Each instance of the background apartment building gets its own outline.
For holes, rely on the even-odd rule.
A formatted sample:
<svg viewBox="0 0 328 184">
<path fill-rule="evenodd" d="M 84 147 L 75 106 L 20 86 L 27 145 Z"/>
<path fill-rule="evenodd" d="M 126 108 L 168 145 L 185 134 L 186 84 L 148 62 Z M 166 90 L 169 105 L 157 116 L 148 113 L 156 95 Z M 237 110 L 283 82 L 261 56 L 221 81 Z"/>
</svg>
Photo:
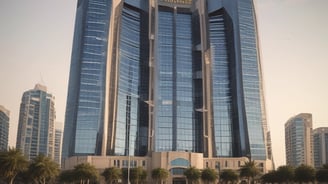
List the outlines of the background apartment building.
<svg viewBox="0 0 328 184">
<path fill-rule="evenodd" d="M 293 166 L 298 166 L 302 164 L 313 166 L 314 163 L 313 158 L 313 151 L 312 120 L 312 114 L 306 113 L 301 113 L 289 119 L 285 124 L 285 136 L 286 158 L 286 164 Z"/>
<path fill-rule="evenodd" d="M 313 130 L 313 148 L 314 162 L 314 166 L 315 168 L 319 168 L 323 166 L 321 165 L 328 164 L 328 127 L 321 127 Z"/>
<path fill-rule="evenodd" d="M 23 93 L 20 107 L 19 120 L 17 132 L 16 148 L 21 150 L 28 159 L 32 159 L 41 154 L 48 156 L 54 160 L 55 138 L 55 132 L 54 125 L 55 117 L 54 96 L 47 92 L 47 87 L 40 84 L 36 84 L 34 88 Z"/>
<path fill-rule="evenodd" d="M 3 151 L 8 149 L 8 141 L 9 131 L 9 127 L 10 111 L 5 108 L 4 106 L 0 105 L 0 151 Z"/>
</svg>

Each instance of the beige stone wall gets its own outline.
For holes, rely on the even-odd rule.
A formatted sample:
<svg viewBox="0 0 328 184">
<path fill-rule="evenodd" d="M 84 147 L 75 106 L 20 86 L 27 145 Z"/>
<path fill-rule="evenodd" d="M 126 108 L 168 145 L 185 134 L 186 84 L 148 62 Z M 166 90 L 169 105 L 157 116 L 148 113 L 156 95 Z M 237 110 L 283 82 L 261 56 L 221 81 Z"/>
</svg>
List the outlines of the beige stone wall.
<svg viewBox="0 0 328 184">
<path fill-rule="evenodd" d="M 220 171 L 226 169 L 239 170 L 242 165 L 249 159 L 245 157 L 233 158 L 203 158 L 203 153 L 179 152 L 153 152 L 151 156 L 145 157 L 135 157 L 131 156 L 130 160 L 136 163 L 136 167 L 142 167 L 147 170 L 148 176 L 147 180 L 149 184 L 152 183 L 151 175 L 151 171 L 156 168 L 162 168 L 166 169 L 170 171 L 170 175 L 166 183 L 167 184 L 171 184 L 174 179 L 179 179 L 184 180 L 185 178 L 183 174 L 177 175 L 172 175 L 171 171 L 175 168 L 188 168 L 189 166 L 193 166 L 199 169 L 203 169 L 208 167 Z M 127 168 L 127 165 L 123 165 L 123 161 L 128 161 L 130 157 L 126 156 L 75 156 L 65 160 L 66 161 L 63 166 L 65 170 L 69 169 L 73 169 L 75 165 L 87 162 L 95 166 L 100 172 L 109 167 Z M 272 169 L 266 167 L 267 165 L 266 161 L 256 161 L 262 172 L 267 172 Z M 185 166 L 172 165 L 173 161 L 177 159 L 187 161 L 184 163 L 188 163 L 191 165 Z"/>
</svg>

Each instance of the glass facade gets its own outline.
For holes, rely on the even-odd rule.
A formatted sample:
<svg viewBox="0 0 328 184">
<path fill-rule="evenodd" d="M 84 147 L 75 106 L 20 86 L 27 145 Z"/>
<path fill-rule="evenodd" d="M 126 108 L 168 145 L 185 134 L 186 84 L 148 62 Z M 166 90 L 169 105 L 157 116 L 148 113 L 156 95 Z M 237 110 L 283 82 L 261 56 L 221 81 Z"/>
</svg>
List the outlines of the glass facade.
<svg viewBox="0 0 328 184">
<path fill-rule="evenodd" d="M 158 21 L 157 50 L 156 52 L 158 56 L 156 62 L 158 67 L 156 69 L 157 74 L 155 94 L 156 98 L 155 123 L 155 151 L 190 151 L 195 150 L 193 140 L 195 130 L 194 127 L 193 102 L 192 69 L 192 27 L 191 14 L 177 11 L 170 9 L 163 9 L 158 12 Z"/>
<path fill-rule="evenodd" d="M 147 42 L 148 34 L 148 22 L 144 21 L 147 17 L 147 13 L 142 9 L 132 6 L 130 2 L 123 3 L 121 17 L 121 25 L 119 29 L 118 47 L 118 62 L 119 62 L 117 91 L 117 111 L 115 123 L 115 128 L 116 136 L 114 142 L 114 155 L 122 155 L 143 156 L 147 154 L 148 140 L 148 106 L 146 102 L 148 98 L 148 81 L 149 77 L 148 68 L 148 46 Z"/>
<path fill-rule="evenodd" d="M 242 80 L 245 107 L 245 111 L 247 122 L 248 136 L 250 148 L 250 153 L 252 158 L 261 160 L 266 159 L 266 151 L 263 128 L 262 129 L 263 124 L 262 119 L 264 115 L 262 113 L 261 95 L 260 88 L 260 70 L 258 58 L 257 41 L 257 36 L 255 18 L 252 0 L 239 0 L 238 3 L 239 23 L 240 45 L 242 73 L 241 73 L 243 81 Z"/>
<path fill-rule="evenodd" d="M 84 33 L 83 38 L 84 42 L 82 46 L 81 59 L 80 88 L 78 105 L 77 110 L 75 140 L 75 153 L 84 154 L 94 154 L 100 150 L 96 150 L 96 145 L 101 145 L 101 141 L 103 116 L 103 109 L 105 82 L 105 74 L 107 54 L 108 17 L 110 6 L 104 1 L 90 1 L 88 3 L 88 8 L 85 15 L 86 23 L 84 27 Z"/>
<path fill-rule="evenodd" d="M 157 151 L 173 150 L 173 112 L 172 101 L 173 103 L 173 69 L 172 71 L 173 63 L 173 16 L 173 12 L 163 11 L 159 13 L 159 22 L 158 28 L 160 37 L 158 39 L 159 44 L 158 49 L 159 56 L 158 57 L 160 67 L 157 72 L 158 77 L 160 81 L 158 85 L 158 95 L 157 99 L 158 103 L 157 107 L 156 120 L 157 123 L 155 129 L 156 134 L 155 149 Z M 160 62 L 161 60 L 166 62 Z"/>
<path fill-rule="evenodd" d="M 260 65 L 257 38 L 256 22 L 253 1 L 251 0 L 227 1 L 218 2 L 213 0 L 207 2 L 208 7 L 208 21 L 209 37 L 211 56 L 211 80 L 213 111 L 213 134 L 214 146 L 213 155 L 222 157 L 241 156 L 245 156 L 257 160 L 264 160 L 270 157 L 266 154 L 271 150 L 270 145 L 271 140 L 265 135 L 269 135 L 267 128 L 265 117 L 264 99 L 262 89 L 261 69 Z"/>
<path fill-rule="evenodd" d="M 302 119 L 300 118 L 298 118 L 294 120 L 295 125 L 293 128 L 294 133 L 292 135 L 292 140 L 295 141 L 291 144 L 292 146 L 293 153 L 292 162 L 295 163 L 302 163 L 304 159 L 304 151 L 305 147 L 304 142 L 304 131 L 305 133 L 304 127 L 304 123 Z"/>
<path fill-rule="evenodd" d="M 111 7 L 111 1 L 93 0 L 79 0 L 78 4 L 66 114 L 63 153 L 63 157 L 75 155 L 99 155 L 104 153 L 102 149 L 106 149 L 107 155 L 144 156 L 153 151 L 158 152 L 176 151 L 204 153 L 204 157 L 251 157 L 256 160 L 267 160 L 267 152 L 263 97 L 254 8 L 252 0 L 209 0 L 196 3 L 192 1 L 158 1 L 124 0 Z M 107 148 L 100 148 L 105 144 Z"/>
<path fill-rule="evenodd" d="M 63 157 L 65 158 L 70 155 L 90 155 L 100 154 L 102 142 L 103 132 L 105 89 L 105 85 L 107 54 L 108 36 L 111 8 L 111 1 L 95 0 L 78 0 L 75 28 L 74 41 L 73 48 L 68 91 L 63 147 Z"/>
<path fill-rule="evenodd" d="M 227 38 L 224 17 L 223 13 L 217 13 L 209 17 L 209 28 L 211 48 L 212 58 L 212 88 L 213 94 L 212 98 L 213 104 L 214 137 L 215 143 L 215 151 L 217 156 L 226 157 L 233 156 L 232 147 L 232 128 L 232 106 L 231 108 L 232 100 L 232 96 L 230 88 L 231 87 L 230 80 L 230 70 L 228 57 L 228 53 Z"/>
<path fill-rule="evenodd" d="M 322 149 L 321 145 L 322 141 L 322 136 L 321 138 L 320 134 L 314 134 L 313 137 L 313 142 L 314 142 L 313 146 L 314 152 L 313 151 L 314 159 L 314 164 L 315 168 L 320 168 L 322 161 Z"/>
<path fill-rule="evenodd" d="M 116 127 L 115 152 L 116 155 L 134 155 L 134 150 L 136 150 L 137 142 L 136 143 L 137 138 L 139 121 L 139 116 L 138 112 L 140 112 L 139 106 L 140 100 L 140 72 L 141 54 L 140 56 L 141 49 L 140 42 L 141 38 L 140 34 L 141 22 L 141 13 L 133 9 L 129 8 L 129 6 L 125 5 L 122 11 L 122 15 L 119 56 L 119 77 L 117 110 L 118 108 Z"/>
</svg>

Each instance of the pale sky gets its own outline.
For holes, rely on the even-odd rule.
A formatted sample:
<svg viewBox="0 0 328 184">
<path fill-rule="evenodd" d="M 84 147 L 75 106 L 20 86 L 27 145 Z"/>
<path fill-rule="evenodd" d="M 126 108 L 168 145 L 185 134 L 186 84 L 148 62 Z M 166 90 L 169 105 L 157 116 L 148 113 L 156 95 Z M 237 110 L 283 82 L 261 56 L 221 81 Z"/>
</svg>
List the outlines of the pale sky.
<svg viewBox="0 0 328 184">
<path fill-rule="evenodd" d="M 301 112 L 312 113 L 313 117 L 313 128 L 328 126 L 328 75 L 326 71 L 328 67 L 328 0 L 255 0 L 256 2 L 259 36 L 261 46 L 263 75 L 265 84 L 265 94 L 267 117 L 272 136 L 273 154 L 276 166 L 285 165 L 284 123 L 291 117 Z M 57 122 L 64 122 L 68 80 L 76 4 L 77 0 L 0 0 L 0 104 L 10 111 L 10 146 L 15 146 L 20 102 L 23 92 L 33 88 L 37 82 L 48 86 L 48 91 L 56 97 L 55 103 Z"/>
</svg>

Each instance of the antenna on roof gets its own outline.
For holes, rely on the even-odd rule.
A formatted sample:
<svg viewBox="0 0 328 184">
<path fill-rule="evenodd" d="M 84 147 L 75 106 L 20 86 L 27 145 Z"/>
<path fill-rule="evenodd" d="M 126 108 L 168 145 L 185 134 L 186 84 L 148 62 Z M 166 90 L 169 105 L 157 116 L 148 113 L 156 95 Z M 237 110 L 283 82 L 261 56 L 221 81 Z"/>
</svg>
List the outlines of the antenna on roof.
<svg viewBox="0 0 328 184">
<path fill-rule="evenodd" d="M 42 73 L 40 71 L 40 82 L 39 83 L 45 86 L 46 85 L 43 79 Z"/>
</svg>

